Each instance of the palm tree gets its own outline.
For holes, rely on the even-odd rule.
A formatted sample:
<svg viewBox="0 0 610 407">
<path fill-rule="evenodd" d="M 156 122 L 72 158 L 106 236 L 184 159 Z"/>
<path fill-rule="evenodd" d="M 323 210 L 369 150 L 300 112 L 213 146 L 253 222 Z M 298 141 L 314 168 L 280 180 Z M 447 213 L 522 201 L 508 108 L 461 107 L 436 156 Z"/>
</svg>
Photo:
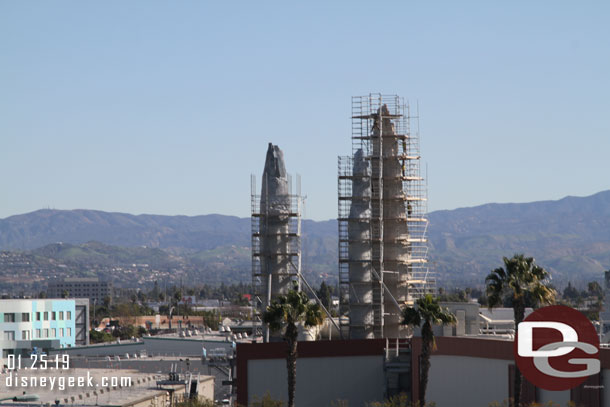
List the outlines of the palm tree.
<svg viewBox="0 0 610 407">
<path fill-rule="evenodd" d="M 415 307 L 408 307 L 403 310 L 403 324 L 417 327 L 421 326 L 422 348 L 420 367 L 419 396 L 419 402 L 422 407 L 425 405 L 425 400 L 431 353 L 435 345 L 432 325 L 444 325 L 456 323 L 456 317 L 448 310 L 442 308 L 439 304 L 438 299 L 429 294 L 415 301 Z"/>
<path fill-rule="evenodd" d="M 549 274 L 541 267 L 537 265 L 532 257 L 525 258 L 523 254 L 516 254 L 511 258 L 503 257 L 504 267 L 496 268 L 485 278 L 488 304 L 489 309 L 502 304 L 504 298 L 508 296 L 511 300 L 514 313 L 515 326 L 517 332 L 519 323 L 523 322 L 526 302 L 533 306 L 552 304 L 555 299 L 556 291 L 547 285 Z M 516 366 L 514 381 L 514 396 L 513 406 L 519 407 L 521 391 L 521 373 Z"/>
<path fill-rule="evenodd" d="M 297 325 L 302 323 L 307 327 L 313 327 L 323 324 L 323 316 L 321 308 L 318 303 L 310 303 L 309 299 L 305 293 L 298 290 L 298 286 L 295 284 L 294 289 L 290 291 L 285 295 L 280 296 L 269 305 L 263 315 L 263 322 L 269 325 L 269 329 L 273 332 L 283 332 L 283 337 L 288 345 L 288 350 L 286 358 L 287 364 L 288 390 L 288 407 L 294 407 L 295 398 L 296 382 L 297 337 L 298 336 Z"/>
<path fill-rule="evenodd" d="M 182 299 L 183 295 L 182 290 L 177 289 L 174 291 L 173 298 L 176 308 L 176 312 L 179 316 L 180 314 L 180 305 L 179 303 Z"/>
</svg>

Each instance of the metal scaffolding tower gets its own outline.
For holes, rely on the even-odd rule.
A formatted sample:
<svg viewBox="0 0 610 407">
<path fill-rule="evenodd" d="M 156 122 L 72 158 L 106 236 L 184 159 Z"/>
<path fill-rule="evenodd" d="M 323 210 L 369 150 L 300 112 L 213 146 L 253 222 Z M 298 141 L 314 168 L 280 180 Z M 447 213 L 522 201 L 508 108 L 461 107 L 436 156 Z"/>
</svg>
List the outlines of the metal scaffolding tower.
<svg viewBox="0 0 610 407">
<path fill-rule="evenodd" d="M 400 337 L 404 329 L 400 324 L 401 308 L 427 293 L 435 291 L 435 279 L 427 266 L 427 190 L 420 169 L 419 131 L 411 129 L 411 122 L 410 109 L 401 97 L 371 94 L 352 98 L 352 154 L 338 159 L 339 278 L 341 289 L 340 319 L 342 331 L 348 332 L 350 338 L 367 338 Z"/>
<path fill-rule="evenodd" d="M 286 174 L 283 155 L 280 149 L 270 143 L 267 155 L 260 194 L 257 189 L 255 174 L 251 176 L 251 238 L 252 260 L 252 301 L 254 328 L 254 335 L 264 334 L 264 340 L 269 341 L 269 332 L 261 325 L 261 314 L 276 296 L 287 294 L 295 281 L 300 288 L 301 280 L 301 217 L 303 201 L 300 185 L 300 176 L 296 176 L 296 191 L 293 192 L 291 175 Z"/>
</svg>

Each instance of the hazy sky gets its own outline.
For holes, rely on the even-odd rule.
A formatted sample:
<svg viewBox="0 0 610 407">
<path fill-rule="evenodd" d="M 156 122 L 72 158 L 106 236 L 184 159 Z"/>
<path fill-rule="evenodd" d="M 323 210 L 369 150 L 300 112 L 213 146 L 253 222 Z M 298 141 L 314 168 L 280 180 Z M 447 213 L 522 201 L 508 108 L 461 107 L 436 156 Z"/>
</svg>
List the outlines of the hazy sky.
<svg viewBox="0 0 610 407">
<path fill-rule="evenodd" d="M 289 173 L 301 173 L 303 191 L 308 195 L 306 217 L 324 219 L 337 217 L 337 156 L 350 153 L 350 97 L 371 92 L 396 93 L 419 105 L 423 158 L 428 167 L 430 210 L 447 209 L 491 202 L 520 202 L 590 194 L 610 188 L 610 8 L 607 2 L 530 1 L 504 2 L 381 2 L 347 2 L 191 1 L 71 1 L 33 2 L 0 0 L 0 218 L 46 207 L 61 209 L 87 208 L 118 212 L 191 215 L 215 213 L 249 216 L 250 173 L 261 175 L 268 141 L 283 148 Z"/>
</svg>

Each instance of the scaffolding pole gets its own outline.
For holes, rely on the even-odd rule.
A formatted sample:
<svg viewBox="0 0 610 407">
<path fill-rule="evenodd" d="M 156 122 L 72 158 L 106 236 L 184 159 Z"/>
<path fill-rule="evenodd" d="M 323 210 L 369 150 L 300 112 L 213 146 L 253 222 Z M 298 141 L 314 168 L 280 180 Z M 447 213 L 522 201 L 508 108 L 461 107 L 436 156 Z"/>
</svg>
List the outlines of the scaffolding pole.
<svg viewBox="0 0 610 407">
<path fill-rule="evenodd" d="M 419 118 L 411 116 L 409 105 L 396 95 L 369 94 L 352 98 L 352 155 L 338 159 L 338 204 L 340 315 L 341 331 L 354 338 L 400 337 L 402 332 L 400 309 L 427 293 L 435 293 L 435 278 L 428 268 L 427 253 L 427 191 L 420 167 L 419 130 L 411 131 L 411 120 Z"/>
<path fill-rule="evenodd" d="M 292 182 L 288 182 L 289 194 L 282 196 L 280 204 L 282 209 L 278 211 L 278 202 L 271 197 L 267 188 L 262 187 L 260 194 L 257 189 L 256 176 L 251 174 L 251 236 L 252 288 L 253 333 L 255 337 L 262 335 L 264 341 L 269 341 L 269 331 L 262 325 L 262 314 L 265 310 L 278 295 L 285 295 L 293 286 L 293 282 L 300 286 L 301 282 L 301 213 L 303 201 L 300 191 L 300 176 L 297 175 L 297 192 L 292 192 Z"/>
</svg>

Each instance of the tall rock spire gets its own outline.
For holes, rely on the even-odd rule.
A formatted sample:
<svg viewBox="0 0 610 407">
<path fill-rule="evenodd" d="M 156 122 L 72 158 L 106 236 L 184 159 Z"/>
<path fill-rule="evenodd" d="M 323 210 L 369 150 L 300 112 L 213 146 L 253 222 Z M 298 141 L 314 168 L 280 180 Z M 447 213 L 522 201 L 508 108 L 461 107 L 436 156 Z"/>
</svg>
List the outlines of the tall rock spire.
<svg viewBox="0 0 610 407">
<path fill-rule="evenodd" d="M 282 150 L 276 145 L 269 143 L 263 174 L 260 207 L 261 217 L 260 222 L 261 244 L 261 272 L 265 278 L 264 285 L 263 301 L 267 306 L 275 297 L 286 293 L 291 287 L 291 279 L 290 274 L 294 274 L 294 270 L 291 270 L 290 210 L 291 205 L 289 184 Z"/>
</svg>

